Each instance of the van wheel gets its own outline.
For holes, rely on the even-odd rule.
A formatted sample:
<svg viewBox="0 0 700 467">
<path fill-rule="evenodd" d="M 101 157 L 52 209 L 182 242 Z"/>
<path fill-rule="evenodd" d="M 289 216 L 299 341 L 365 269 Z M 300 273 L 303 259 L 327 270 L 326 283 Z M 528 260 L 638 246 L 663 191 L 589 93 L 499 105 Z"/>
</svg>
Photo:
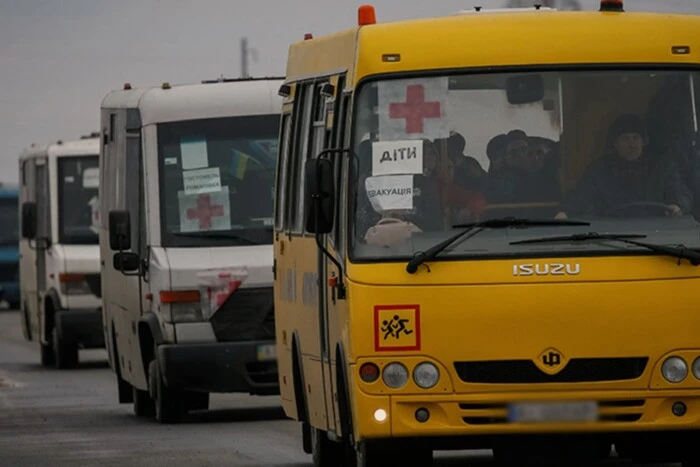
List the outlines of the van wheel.
<svg viewBox="0 0 700 467">
<path fill-rule="evenodd" d="M 59 338 L 57 329 L 55 326 L 52 332 L 53 351 L 55 356 L 55 361 L 57 369 L 65 369 L 74 368 L 78 362 L 78 350 L 77 345 Z"/>
<path fill-rule="evenodd" d="M 55 357 L 52 344 L 46 344 L 40 343 L 40 357 L 41 365 L 45 367 L 53 367 L 55 364 Z"/>
<path fill-rule="evenodd" d="M 154 395 L 155 409 L 155 416 L 157 421 L 161 423 L 177 423 L 181 421 L 185 412 L 184 395 L 179 391 L 172 390 L 165 385 L 160 368 L 156 358 L 149 363 L 149 386 L 152 390 Z"/>
<path fill-rule="evenodd" d="M 310 426 L 313 465 L 317 467 L 335 467 L 343 464 L 343 445 L 329 439 L 325 431 Z"/>
<path fill-rule="evenodd" d="M 185 400 L 186 410 L 193 411 L 203 411 L 209 409 L 210 399 L 210 394 L 206 392 L 201 392 L 191 391 L 185 393 Z"/>
<path fill-rule="evenodd" d="M 132 386 L 133 402 L 134 414 L 139 417 L 150 417 L 155 415 L 155 404 L 148 391 L 143 391 L 136 388 Z"/>
</svg>

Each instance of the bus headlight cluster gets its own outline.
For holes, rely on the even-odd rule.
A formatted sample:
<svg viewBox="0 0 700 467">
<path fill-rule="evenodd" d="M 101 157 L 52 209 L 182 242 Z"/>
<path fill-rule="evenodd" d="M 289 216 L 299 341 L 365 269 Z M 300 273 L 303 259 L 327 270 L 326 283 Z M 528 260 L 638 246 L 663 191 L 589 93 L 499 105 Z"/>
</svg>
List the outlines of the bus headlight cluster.
<svg viewBox="0 0 700 467">
<path fill-rule="evenodd" d="M 688 365 L 682 358 L 674 356 L 666 359 L 662 364 L 661 371 L 664 378 L 671 383 L 680 383 L 687 377 L 688 371 Z M 694 361 L 693 370 L 695 370 L 696 365 Z M 698 373 L 693 372 L 697 378 Z M 700 365 L 698 365 L 698 369 L 700 369 Z"/>
<path fill-rule="evenodd" d="M 385 366 L 381 372 L 381 376 L 382 380 L 386 386 L 392 389 L 399 389 L 403 387 L 408 383 L 411 376 L 411 372 L 404 364 L 397 362 L 391 362 Z M 440 372 L 435 364 L 428 362 L 422 362 L 414 368 L 412 374 L 413 380 L 417 386 L 423 389 L 429 389 L 434 387 L 438 383 L 440 376 Z M 377 367 L 371 363 L 366 363 L 361 366 L 360 373 L 361 379 L 369 384 L 379 378 L 375 376 Z"/>
</svg>

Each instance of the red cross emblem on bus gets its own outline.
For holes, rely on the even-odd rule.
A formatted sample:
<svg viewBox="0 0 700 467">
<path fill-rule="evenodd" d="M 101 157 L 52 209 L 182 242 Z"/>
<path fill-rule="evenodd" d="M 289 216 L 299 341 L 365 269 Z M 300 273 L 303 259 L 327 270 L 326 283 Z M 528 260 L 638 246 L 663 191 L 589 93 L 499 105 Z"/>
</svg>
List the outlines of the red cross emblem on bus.
<svg viewBox="0 0 700 467">
<path fill-rule="evenodd" d="M 392 119 L 406 119 L 406 133 L 423 133 L 424 129 L 424 120 L 427 118 L 439 118 L 441 115 L 440 102 L 425 102 L 425 89 L 423 85 L 419 84 L 407 85 L 406 92 L 407 99 L 405 103 L 391 103 L 389 106 L 389 117 Z"/>
<path fill-rule="evenodd" d="M 187 209 L 187 216 L 188 220 L 199 220 L 199 229 L 206 229 L 211 227 L 213 217 L 220 217 L 224 215 L 224 210 L 222 205 L 211 205 L 211 196 L 207 194 L 203 194 L 198 196 L 196 204 L 196 208 Z"/>
</svg>

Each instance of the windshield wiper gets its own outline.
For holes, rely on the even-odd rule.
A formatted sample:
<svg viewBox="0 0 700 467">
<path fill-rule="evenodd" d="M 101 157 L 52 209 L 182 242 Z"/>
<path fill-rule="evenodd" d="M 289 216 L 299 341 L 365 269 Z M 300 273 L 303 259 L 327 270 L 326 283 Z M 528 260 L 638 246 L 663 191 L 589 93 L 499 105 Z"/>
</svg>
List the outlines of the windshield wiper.
<svg viewBox="0 0 700 467">
<path fill-rule="evenodd" d="M 462 228 L 466 229 L 459 232 L 425 251 L 416 252 L 406 266 L 406 271 L 411 274 L 415 273 L 420 265 L 435 258 L 440 253 L 452 244 L 463 237 L 469 238 L 475 235 L 484 229 L 523 228 L 531 227 L 578 226 L 589 226 L 589 222 L 566 219 L 534 219 L 506 217 L 485 220 L 480 222 L 456 225 L 454 228 Z"/>
<path fill-rule="evenodd" d="M 632 238 L 645 238 L 647 235 L 635 234 L 601 234 L 594 232 L 589 233 L 568 235 L 569 236 L 555 236 L 529 239 L 510 242 L 511 245 L 532 244 L 554 242 L 572 242 L 596 240 L 611 240 L 642 247 L 680 259 L 687 259 L 692 266 L 700 266 L 700 253 L 682 245 L 674 247 L 643 242 L 632 240 Z"/>
<path fill-rule="evenodd" d="M 232 239 L 245 241 L 252 245 L 262 245 L 264 242 L 257 241 L 242 235 L 230 232 L 202 231 L 198 232 L 183 232 L 173 233 L 174 236 L 183 237 L 205 238 L 220 239 Z"/>
</svg>

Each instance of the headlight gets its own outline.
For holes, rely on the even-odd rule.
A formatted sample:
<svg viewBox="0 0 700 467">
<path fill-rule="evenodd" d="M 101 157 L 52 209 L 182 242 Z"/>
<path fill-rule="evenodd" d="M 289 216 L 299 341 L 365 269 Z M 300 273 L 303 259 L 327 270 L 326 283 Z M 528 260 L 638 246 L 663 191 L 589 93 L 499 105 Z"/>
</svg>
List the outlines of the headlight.
<svg viewBox="0 0 700 467">
<path fill-rule="evenodd" d="M 408 382 L 409 376 L 408 370 L 403 364 L 396 362 L 392 362 L 383 369 L 382 378 L 385 384 L 392 389 L 398 389 L 404 386 Z"/>
<path fill-rule="evenodd" d="M 435 386 L 439 379 L 439 370 L 435 365 L 429 362 L 423 362 L 416 366 L 413 372 L 413 379 L 418 386 L 424 389 L 429 389 Z"/>
<path fill-rule="evenodd" d="M 699 357 L 694 360 L 694 361 L 692 365 L 692 372 L 695 377 L 695 378 L 700 379 L 700 357 Z"/>
<path fill-rule="evenodd" d="M 199 322 L 203 321 L 201 307 L 199 303 L 170 303 L 171 311 L 171 319 L 173 323 L 178 323 Z"/>
<path fill-rule="evenodd" d="M 669 382 L 674 383 L 678 383 L 684 380 L 688 373 L 688 368 L 686 362 L 679 357 L 670 357 L 664 361 L 661 369 L 663 377 Z"/>
<path fill-rule="evenodd" d="M 67 295 L 88 295 L 92 293 L 89 285 L 84 274 L 62 273 L 59 276 L 60 289 L 62 294 Z"/>
</svg>

